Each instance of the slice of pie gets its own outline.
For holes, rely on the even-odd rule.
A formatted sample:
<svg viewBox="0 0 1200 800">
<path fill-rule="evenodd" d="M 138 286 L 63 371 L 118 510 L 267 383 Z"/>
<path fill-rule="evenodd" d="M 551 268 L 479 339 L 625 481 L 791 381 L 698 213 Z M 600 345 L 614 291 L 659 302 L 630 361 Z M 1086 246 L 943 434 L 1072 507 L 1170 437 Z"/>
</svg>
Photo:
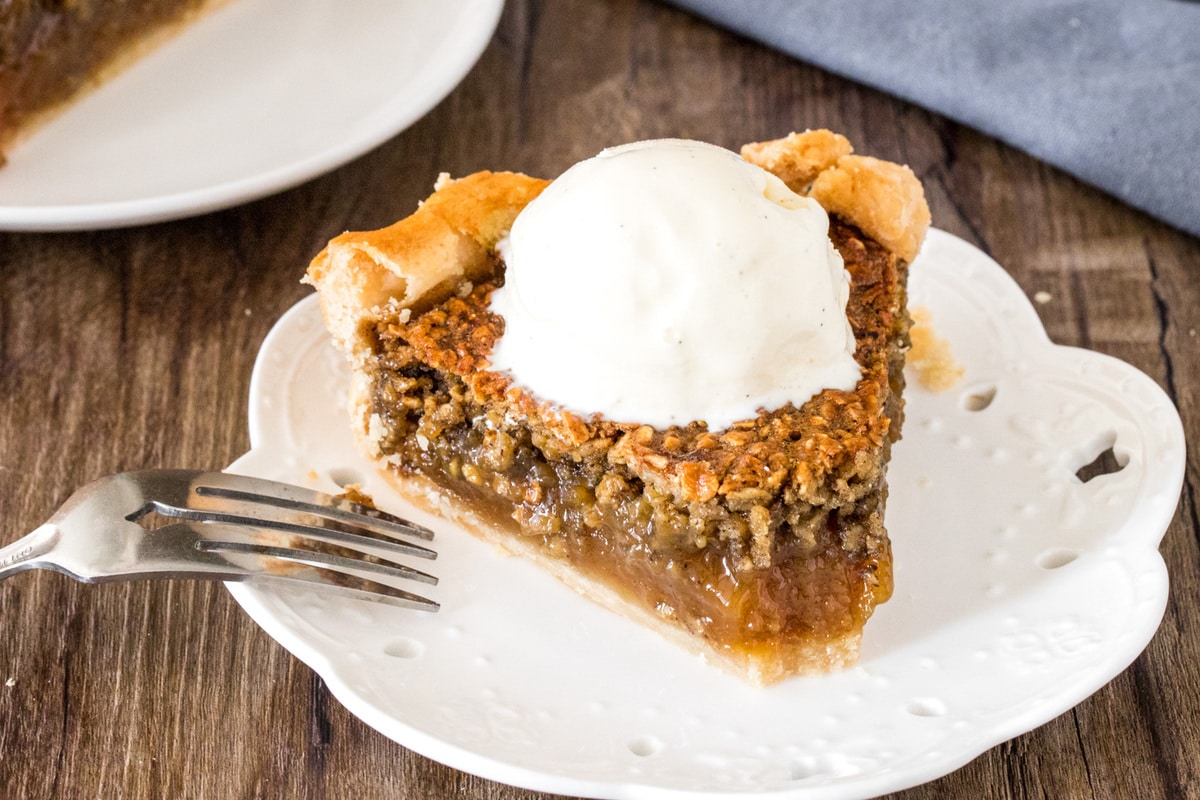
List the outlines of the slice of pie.
<svg viewBox="0 0 1200 800">
<path fill-rule="evenodd" d="M 12 0 L 0 4 L 0 154 L 67 103 L 115 74 L 203 12 L 229 0 L 72 0 Z"/>
<path fill-rule="evenodd" d="M 901 426 L 904 357 L 910 323 L 905 301 L 906 270 L 921 243 L 930 218 L 920 184 L 907 167 L 853 154 L 846 139 L 823 130 L 745 146 L 741 155 L 820 203 L 829 215 L 829 237 L 851 275 L 847 313 L 861 376 L 852 390 L 823 390 L 799 406 L 789 403 L 712 431 L 702 421 L 663 428 L 573 412 L 545 399 L 489 364 L 506 322 L 489 307 L 489 296 L 505 280 L 505 263 L 496 249 L 522 211 L 548 184 L 520 174 L 480 172 L 455 181 L 444 177 L 415 214 L 380 231 L 339 235 L 312 262 L 306 280 L 316 286 L 328 328 L 352 364 L 351 414 L 362 444 L 405 496 L 508 550 L 530 557 L 584 595 L 646 624 L 756 683 L 767 684 L 792 675 L 838 668 L 856 661 L 864 623 L 892 591 L 891 551 L 884 525 L 886 463 Z"/>
</svg>

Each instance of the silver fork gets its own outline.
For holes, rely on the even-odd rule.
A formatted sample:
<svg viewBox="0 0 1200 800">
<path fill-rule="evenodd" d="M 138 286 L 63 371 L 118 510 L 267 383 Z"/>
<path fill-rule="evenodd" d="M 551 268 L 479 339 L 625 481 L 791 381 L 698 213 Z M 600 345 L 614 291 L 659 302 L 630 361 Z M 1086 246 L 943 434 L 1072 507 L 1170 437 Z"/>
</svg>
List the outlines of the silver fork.
<svg viewBox="0 0 1200 800">
<path fill-rule="evenodd" d="M 50 569 L 87 583 L 144 578 L 177 578 L 292 583 L 410 608 L 437 611 L 438 603 L 365 576 L 382 577 L 436 584 L 437 578 L 389 559 L 384 555 L 403 555 L 434 559 L 437 552 L 407 539 L 431 540 L 433 531 L 365 505 L 287 484 L 228 474 L 181 470 L 143 470 L 104 477 L 77 490 L 48 521 L 23 538 L 0 549 L 0 580 L 30 568 Z"/>
</svg>

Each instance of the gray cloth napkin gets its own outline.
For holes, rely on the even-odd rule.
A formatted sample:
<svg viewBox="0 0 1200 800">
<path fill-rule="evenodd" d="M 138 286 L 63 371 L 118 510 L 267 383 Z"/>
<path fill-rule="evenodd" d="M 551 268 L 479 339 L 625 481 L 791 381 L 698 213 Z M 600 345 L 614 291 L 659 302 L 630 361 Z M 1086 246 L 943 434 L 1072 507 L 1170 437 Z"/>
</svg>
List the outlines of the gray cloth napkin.
<svg viewBox="0 0 1200 800">
<path fill-rule="evenodd" d="M 1200 2 L 1189 0 L 825 0 L 669 0 L 675 4 L 799 58 L 903 98 L 999 138 L 1194 235 L 1200 235 Z"/>
</svg>

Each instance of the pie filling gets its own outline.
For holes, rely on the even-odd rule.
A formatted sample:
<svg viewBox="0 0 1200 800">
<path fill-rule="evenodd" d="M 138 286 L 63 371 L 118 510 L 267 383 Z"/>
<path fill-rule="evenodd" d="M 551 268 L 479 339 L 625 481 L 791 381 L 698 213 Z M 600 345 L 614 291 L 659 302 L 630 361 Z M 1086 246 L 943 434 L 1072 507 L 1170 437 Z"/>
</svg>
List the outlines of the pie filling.
<svg viewBox="0 0 1200 800">
<path fill-rule="evenodd" d="M 699 424 L 664 431 L 605 422 L 582 447 L 563 453 L 538 427 L 494 403 L 481 401 L 475 379 L 504 323 L 488 310 L 488 297 L 501 279 L 471 287 L 420 313 L 403 312 L 377 323 L 372 331 L 374 357 L 365 370 L 370 384 L 370 435 L 382 458 L 401 476 L 417 476 L 431 482 L 494 527 L 610 589 L 622 599 L 701 639 L 735 661 L 783 663 L 787 671 L 813 662 L 812 653 L 833 653 L 823 668 L 854 660 L 863 623 L 892 590 L 891 551 L 883 525 L 886 462 L 891 442 L 899 436 L 903 358 L 909 324 L 903 301 L 903 276 L 893 256 L 850 226 L 836 221 L 830 232 L 853 277 L 848 316 L 855 330 L 864 378 L 854 392 L 823 392 L 799 409 L 789 406 L 712 434 Z M 685 495 L 668 491 L 613 453 L 624 436 L 661 451 L 658 463 L 742 463 L 735 454 L 724 462 L 717 457 L 740 446 L 782 469 L 784 480 L 738 483 L 736 470 L 726 471 L 718 489 Z M 839 430 L 865 431 L 859 438 L 835 439 Z M 798 475 L 821 475 L 805 484 Z"/>
</svg>

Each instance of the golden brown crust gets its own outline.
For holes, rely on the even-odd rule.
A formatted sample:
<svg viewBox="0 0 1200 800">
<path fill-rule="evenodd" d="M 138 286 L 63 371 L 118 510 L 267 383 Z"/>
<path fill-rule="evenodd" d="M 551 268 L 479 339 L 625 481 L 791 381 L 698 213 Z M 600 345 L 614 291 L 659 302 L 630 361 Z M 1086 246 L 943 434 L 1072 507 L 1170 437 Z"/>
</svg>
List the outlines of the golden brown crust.
<svg viewBox="0 0 1200 800">
<path fill-rule="evenodd" d="M 411 215 L 379 231 L 347 232 L 333 239 L 312 262 L 304 280 L 318 288 L 324 319 L 339 346 L 356 360 L 364 345 L 359 336 L 364 326 L 378 319 L 390 307 L 408 308 L 434 302 L 455 292 L 462 281 L 476 281 L 493 271 L 493 249 L 517 215 L 549 182 L 514 173 L 496 173 L 483 171 L 458 180 L 439 180 L 440 188 Z"/>
<path fill-rule="evenodd" d="M 746 160 L 776 175 L 795 192 L 805 195 L 817 175 L 835 164 L 839 158 L 850 154 L 853 149 L 848 139 L 842 135 L 823 129 L 790 134 L 780 139 L 746 144 L 741 148 L 740 155 Z"/>
<path fill-rule="evenodd" d="M 908 167 L 868 156 L 855 156 L 847 138 L 826 129 L 789 134 L 781 139 L 750 144 L 742 147 L 742 158 L 776 175 L 794 191 L 812 198 L 831 214 L 837 214 L 892 251 L 903 261 L 913 261 L 920 249 L 930 222 L 929 210 L 921 183 Z"/>
<path fill-rule="evenodd" d="M 817 175 L 808 194 L 832 214 L 837 214 L 851 221 L 869 235 L 894 252 L 898 258 L 910 263 L 916 257 L 931 221 L 930 214 L 920 182 L 908 167 L 866 156 L 847 155 L 839 158 L 835 164 Z"/>
</svg>

